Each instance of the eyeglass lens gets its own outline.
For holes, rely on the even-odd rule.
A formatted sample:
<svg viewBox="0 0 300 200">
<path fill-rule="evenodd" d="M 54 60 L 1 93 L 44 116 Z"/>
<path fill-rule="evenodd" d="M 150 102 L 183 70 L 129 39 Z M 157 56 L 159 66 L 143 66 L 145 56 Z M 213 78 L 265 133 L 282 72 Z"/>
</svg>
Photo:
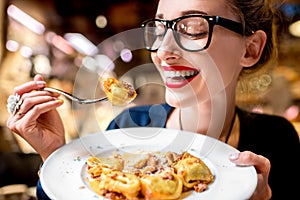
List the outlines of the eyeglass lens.
<svg viewBox="0 0 300 200">
<path fill-rule="evenodd" d="M 209 38 L 209 27 L 210 29 L 209 23 L 205 18 L 199 17 L 191 17 L 189 18 L 185 18 L 175 21 L 171 21 L 172 25 L 171 27 L 173 31 L 174 37 L 178 45 L 184 49 L 192 51 L 203 50 L 207 45 Z M 146 47 L 148 50 L 155 51 L 159 48 L 163 41 L 165 35 L 167 31 L 167 22 L 163 20 L 149 20 L 144 26 L 144 30 Z"/>
</svg>

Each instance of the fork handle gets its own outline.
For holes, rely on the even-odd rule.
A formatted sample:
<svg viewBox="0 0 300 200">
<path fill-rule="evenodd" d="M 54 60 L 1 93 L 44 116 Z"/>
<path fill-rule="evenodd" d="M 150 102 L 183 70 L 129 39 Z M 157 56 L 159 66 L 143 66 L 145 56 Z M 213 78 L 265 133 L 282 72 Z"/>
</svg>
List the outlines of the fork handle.
<svg viewBox="0 0 300 200">
<path fill-rule="evenodd" d="M 53 88 L 45 87 L 43 90 L 56 93 L 60 94 L 72 100 L 73 101 L 79 102 L 79 103 L 83 100 L 79 98 L 74 96 L 71 94 L 66 92 L 59 89 Z"/>
<path fill-rule="evenodd" d="M 45 86 L 44 90 L 50 92 L 54 92 L 62 95 L 72 100 L 73 101 L 75 101 L 80 104 L 87 104 L 96 103 L 101 101 L 105 101 L 109 99 L 106 97 L 105 97 L 98 99 L 81 99 L 71 94 L 66 92 L 59 89 L 46 87 Z"/>
<path fill-rule="evenodd" d="M 103 101 L 108 100 L 108 98 L 106 97 L 101 98 L 97 99 L 81 99 L 71 94 L 66 92 L 59 89 L 46 87 L 43 89 L 46 91 L 57 93 L 62 95 L 72 100 L 73 101 L 75 101 L 79 103 L 80 104 L 90 104 Z"/>
</svg>

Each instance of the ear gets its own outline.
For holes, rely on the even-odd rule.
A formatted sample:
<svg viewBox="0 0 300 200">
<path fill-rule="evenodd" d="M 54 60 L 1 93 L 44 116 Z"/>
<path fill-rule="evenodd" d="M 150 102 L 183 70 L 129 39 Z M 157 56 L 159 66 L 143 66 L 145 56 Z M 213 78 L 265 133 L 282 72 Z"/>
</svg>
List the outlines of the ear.
<svg viewBox="0 0 300 200">
<path fill-rule="evenodd" d="M 246 50 L 241 60 L 241 65 L 245 67 L 250 67 L 257 63 L 260 58 L 261 55 L 265 46 L 267 38 L 267 36 L 265 32 L 261 30 L 258 30 L 246 39 L 246 44 L 245 42 L 246 48 Z"/>
</svg>

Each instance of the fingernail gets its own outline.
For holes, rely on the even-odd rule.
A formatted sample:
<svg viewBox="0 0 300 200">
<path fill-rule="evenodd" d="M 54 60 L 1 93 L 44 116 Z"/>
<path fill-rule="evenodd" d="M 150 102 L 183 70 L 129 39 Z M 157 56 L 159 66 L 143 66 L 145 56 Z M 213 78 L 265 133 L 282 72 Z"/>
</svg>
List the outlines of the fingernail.
<svg viewBox="0 0 300 200">
<path fill-rule="evenodd" d="M 54 101 L 62 103 L 65 101 L 62 99 L 57 99 Z"/>
<path fill-rule="evenodd" d="M 40 86 L 45 86 L 46 84 L 46 82 L 44 81 L 36 81 L 36 84 Z"/>
<path fill-rule="evenodd" d="M 239 153 L 232 153 L 234 154 L 230 154 L 229 158 L 230 160 L 234 160 L 238 159 L 239 155 Z"/>
</svg>

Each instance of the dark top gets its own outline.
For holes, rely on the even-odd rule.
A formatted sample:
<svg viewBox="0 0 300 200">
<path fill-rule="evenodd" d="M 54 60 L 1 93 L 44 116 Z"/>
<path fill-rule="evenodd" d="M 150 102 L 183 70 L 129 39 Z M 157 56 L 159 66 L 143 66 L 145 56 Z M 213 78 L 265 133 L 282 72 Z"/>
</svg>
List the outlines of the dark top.
<svg viewBox="0 0 300 200">
<path fill-rule="evenodd" d="M 248 150 L 260 155 L 267 157 L 271 163 L 271 169 L 269 177 L 269 184 L 272 190 L 273 195 L 272 199 L 284 199 L 288 200 L 293 199 L 300 199 L 300 191 L 298 182 L 300 179 L 300 164 L 299 166 L 300 151 L 299 138 L 297 133 L 293 126 L 289 121 L 282 117 L 264 114 L 250 113 L 237 108 L 237 112 L 240 122 L 240 140 L 237 149 L 241 151 Z M 115 118 L 108 126 L 107 130 L 120 128 L 145 126 L 154 127 L 163 127 L 165 128 L 167 117 L 174 108 L 171 107 L 167 104 L 161 104 L 155 105 L 134 107 L 124 111 Z M 38 181 L 37 193 L 38 199 L 48 199 L 44 193 L 39 182 Z"/>
</svg>

